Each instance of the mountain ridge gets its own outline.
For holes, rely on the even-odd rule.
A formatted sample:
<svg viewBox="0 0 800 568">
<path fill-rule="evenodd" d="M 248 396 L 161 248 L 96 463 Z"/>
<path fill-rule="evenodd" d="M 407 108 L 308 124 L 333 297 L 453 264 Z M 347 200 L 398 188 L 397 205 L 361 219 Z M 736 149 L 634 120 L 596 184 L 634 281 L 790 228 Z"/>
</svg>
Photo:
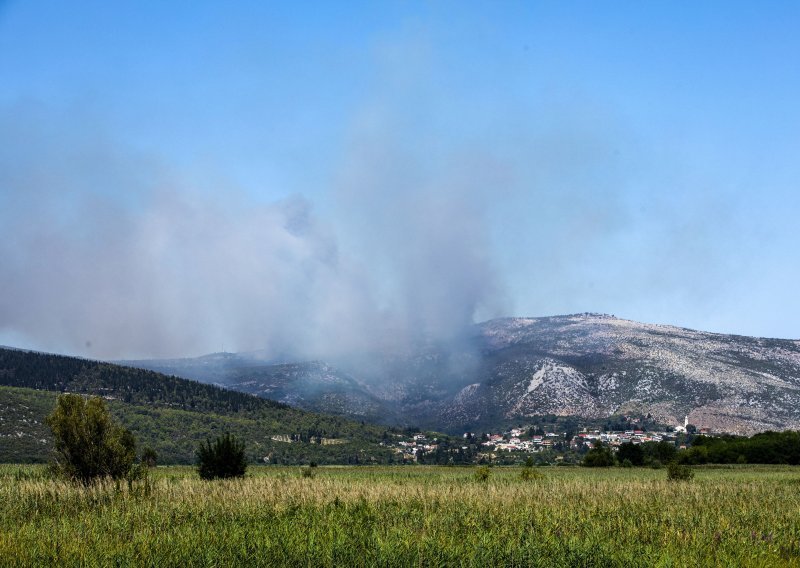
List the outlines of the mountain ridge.
<svg viewBox="0 0 800 568">
<path fill-rule="evenodd" d="M 347 360 L 282 363 L 273 366 L 243 354 L 228 354 L 223 365 L 209 365 L 209 358 L 185 359 L 182 365 L 155 361 L 125 362 L 202 380 L 248 392 L 304 408 L 401 426 L 411 424 L 449 432 L 493 428 L 543 415 L 576 416 L 595 422 L 619 414 L 649 415 L 667 425 L 682 425 L 685 415 L 699 427 L 746 435 L 767 429 L 800 428 L 800 341 L 705 332 L 677 326 L 641 323 L 605 314 L 584 313 L 557 316 L 500 318 L 474 325 L 467 340 L 449 345 L 427 345 L 407 353 L 380 352 L 363 355 L 357 364 Z"/>
</svg>

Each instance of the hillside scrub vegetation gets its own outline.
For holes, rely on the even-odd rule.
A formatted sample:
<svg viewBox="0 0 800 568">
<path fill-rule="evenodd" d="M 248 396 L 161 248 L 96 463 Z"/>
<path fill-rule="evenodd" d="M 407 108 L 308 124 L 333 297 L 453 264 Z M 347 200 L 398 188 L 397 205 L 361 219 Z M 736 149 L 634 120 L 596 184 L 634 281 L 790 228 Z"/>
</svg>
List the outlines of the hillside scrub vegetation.
<svg viewBox="0 0 800 568">
<path fill-rule="evenodd" d="M 214 438 L 228 432 L 247 443 L 246 451 L 249 462 L 263 461 L 266 456 L 271 464 L 299 465 L 313 461 L 324 464 L 390 463 L 396 459 L 391 449 L 379 445 L 388 428 L 283 407 L 277 408 L 265 404 L 259 412 L 192 411 L 161 405 L 129 404 L 116 399 L 106 403 L 113 419 L 132 432 L 141 445 L 155 449 L 160 464 L 195 464 L 197 446 L 208 437 Z M 0 448 L 0 463 L 47 463 L 53 448 L 53 437 L 44 420 L 55 405 L 58 393 L 24 388 L 0 386 Z M 319 436 L 337 440 L 335 444 L 318 444 Z M 315 436 L 314 442 L 309 441 L 309 432 Z M 256 403 L 267 402 L 251 396 Z M 278 436 L 291 442 L 277 440 Z M 395 432 L 389 428 L 390 437 Z"/>
</svg>

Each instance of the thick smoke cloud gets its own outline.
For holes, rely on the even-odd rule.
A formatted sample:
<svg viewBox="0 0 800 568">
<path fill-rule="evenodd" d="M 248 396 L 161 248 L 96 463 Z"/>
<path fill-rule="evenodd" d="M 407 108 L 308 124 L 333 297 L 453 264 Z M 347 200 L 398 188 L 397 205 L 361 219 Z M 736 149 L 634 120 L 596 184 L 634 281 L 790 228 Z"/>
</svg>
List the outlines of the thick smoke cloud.
<svg viewBox="0 0 800 568">
<path fill-rule="evenodd" d="M 602 310 L 646 321 L 705 326 L 675 319 L 676 305 L 705 316 L 724 302 L 720 293 L 736 275 L 729 245 L 743 239 L 740 223 L 720 206 L 725 188 L 696 197 L 697 180 L 654 175 L 666 168 L 645 162 L 611 113 L 577 113 L 585 104 L 544 107 L 535 113 L 510 116 L 463 143 L 441 143 L 438 134 L 470 119 L 457 113 L 434 129 L 436 105 L 415 107 L 418 115 L 404 115 L 402 102 L 381 94 L 354 119 L 327 188 L 311 198 L 270 188 L 269 194 L 283 196 L 268 202 L 227 182 L 197 183 L 199 172 L 182 172 L 111 137 L 88 117 L 21 105 L 0 112 L 0 343 L 101 358 L 177 357 L 220 351 L 262 350 L 266 358 L 322 358 L 337 361 L 376 349 L 404 349 L 421 340 L 457 343 L 470 323 L 499 315 L 540 315 Z"/>
<path fill-rule="evenodd" d="M 375 341 L 403 344 L 422 336 L 432 339 L 451 338 L 472 321 L 478 310 L 491 310 L 499 289 L 492 270 L 486 226 L 474 180 L 460 186 L 459 180 L 446 178 L 422 184 L 413 179 L 413 164 L 403 163 L 406 176 L 395 177 L 353 148 L 352 167 L 344 173 L 337 200 L 343 207 L 322 220 L 311 202 L 299 195 L 266 204 L 226 186 L 213 193 L 190 187 L 164 165 L 125 149 L 97 132 L 77 131 L 71 120 L 57 121 L 35 109 L 16 109 L 1 118 L 0 175 L 4 239 L 0 243 L 0 334 L 36 348 L 107 358 L 183 356 L 215 351 L 264 349 L 267 357 L 310 357 L 352 353 L 375 346 Z M 342 248 L 338 232 L 346 234 Z"/>
<path fill-rule="evenodd" d="M 343 169 L 337 188 L 338 218 L 343 221 L 344 238 L 359 256 L 370 260 L 380 301 L 401 319 L 393 324 L 437 339 L 456 339 L 474 320 L 502 313 L 507 304 L 491 248 L 490 213 L 506 169 L 482 156 L 431 156 L 396 145 L 392 133 L 406 140 L 400 125 L 393 124 L 387 114 L 373 114 L 367 125 L 359 124 L 352 137 L 350 157 Z"/>
</svg>

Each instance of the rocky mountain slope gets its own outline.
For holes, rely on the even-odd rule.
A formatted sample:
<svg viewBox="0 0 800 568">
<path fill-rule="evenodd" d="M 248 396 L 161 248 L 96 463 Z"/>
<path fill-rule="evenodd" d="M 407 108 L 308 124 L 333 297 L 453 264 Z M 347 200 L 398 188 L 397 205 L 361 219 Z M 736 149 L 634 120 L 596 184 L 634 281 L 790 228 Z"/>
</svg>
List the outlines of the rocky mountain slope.
<svg viewBox="0 0 800 568">
<path fill-rule="evenodd" d="M 573 416 L 596 421 L 615 415 L 650 415 L 660 423 L 682 425 L 685 415 L 697 427 L 744 434 L 769 429 L 800 428 L 800 341 L 757 338 L 709 333 L 668 326 L 643 324 L 596 313 L 538 318 L 503 318 L 476 325 L 468 340 L 448 345 L 426 344 L 405 353 L 376 353 L 330 363 L 315 362 L 272 364 L 247 355 L 226 354 L 186 360 L 135 362 L 139 366 L 218 384 L 306 408 L 399 425 L 411 424 L 453 432 L 469 429 L 491 429 L 544 415 Z"/>
</svg>

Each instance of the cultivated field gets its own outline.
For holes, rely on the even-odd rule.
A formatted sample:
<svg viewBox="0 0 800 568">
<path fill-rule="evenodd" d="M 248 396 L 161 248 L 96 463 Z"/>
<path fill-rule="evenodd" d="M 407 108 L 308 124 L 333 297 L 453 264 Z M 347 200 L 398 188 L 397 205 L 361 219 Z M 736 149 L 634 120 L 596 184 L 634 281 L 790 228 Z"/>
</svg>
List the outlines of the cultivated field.
<svg viewBox="0 0 800 568">
<path fill-rule="evenodd" d="M 694 481 L 668 482 L 665 470 L 612 468 L 606 470 L 560 467 L 536 468 L 544 477 L 523 481 L 520 468 L 493 468 L 487 481 L 476 480 L 474 468 L 422 467 L 316 467 L 313 477 L 304 476 L 299 468 L 251 467 L 245 480 L 202 482 L 191 468 L 158 468 L 147 483 L 107 483 L 88 488 L 48 479 L 42 466 L 0 466 L 0 564 L 12 566 L 71 565 L 220 566 L 687 566 L 800 566 L 800 468 L 751 466 L 697 469 Z"/>
</svg>

